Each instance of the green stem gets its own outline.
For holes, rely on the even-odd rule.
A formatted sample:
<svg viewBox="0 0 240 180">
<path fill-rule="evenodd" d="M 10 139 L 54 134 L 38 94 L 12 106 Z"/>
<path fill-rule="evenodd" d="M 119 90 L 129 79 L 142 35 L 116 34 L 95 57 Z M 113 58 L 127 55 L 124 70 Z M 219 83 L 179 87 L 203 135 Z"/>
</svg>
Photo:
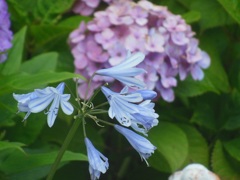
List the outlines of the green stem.
<svg viewBox="0 0 240 180">
<path fill-rule="evenodd" d="M 67 135 L 66 139 L 64 140 L 63 144 L 60 149 L 58 154 L 53 165 L 52 166 L 50 171 L 47 177 L 47 180 L 52 180 L 53 177 L 63 156 L 69 145 L 69 144 L 74 136 L 80 124 L 82 119 L 84 118 L 82 117 L 80 117 L 76 119 L 73 124 Z"/>
</svg>

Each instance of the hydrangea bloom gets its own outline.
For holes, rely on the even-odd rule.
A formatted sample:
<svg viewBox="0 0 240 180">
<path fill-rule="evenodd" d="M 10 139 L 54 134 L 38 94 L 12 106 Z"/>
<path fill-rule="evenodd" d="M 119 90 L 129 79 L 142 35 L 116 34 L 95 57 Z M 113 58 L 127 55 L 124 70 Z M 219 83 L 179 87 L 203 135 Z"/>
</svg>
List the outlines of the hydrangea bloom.
<svg viewBox="0 0 240 180">
<path fill-rule="evenodd" d="M 128 129 L 118 125 L 114 125 L 115 129 L 120 133 L 125 136 L 125 137 L 136 151 L 138 152 L 141 157 L 141 158 L 145 160 L 148 166 L 148 163 L 146 159 L 150 157 L 156 148 L 150 141 L 136 133 Z"/>
<path fill-rule="evenodd" d="M 91 180 L 95 180 L 100 178 L 100 174 L 106 172 L 109 166 L 108 159 L 101 153 L 96 149 L 88 138 L 85 138 L 85 144 L 87 148 L 87 152 L 89 164 L 89 170 L 91 178 Z"/>
<path fill-rule="evenodd" d="M 12 47 L 12 42 L 11 44 L 12 37 L 12 33 L 9 28 L 10 28 L 10 21 L 9 16 L 7 2 L 6 4 L 5 0 L 0 0 L 0 63 L 4 62 L 7 58 L 7 56 L 6 51 Z"/>
<path fill-rule="evenodd" d="M 77 0 L 73 8 L 73 12 L 86 16 L 91 15 L 94 11 L 99 5 L 99 2 L 100 4 L 101 0 Z M 109 3 L 113 0 L 103 0 L 104 2 Z"/>
<path fill-rule="evenodd" d="M 94 19 L 86 24 L 82 23 L 79 28 L 72 32 L 69 37 L 69 42 L 74 59 L 76 73 L 79 73 L 89 79 L 96 70 L 107 68 L 117 65 L 123 61 L 127 55 L 127 49 L 134 53 L 139 51 L 145 54 L 145 60 L 137 66 L 144 69 L 149 73 L 139 74 L 137 77 L 145 82 L 148 89 L 152 90 L 156 89 L 164 100 L 170 102 L 174 100 L 174 93 L 173 88 L 177 86 L 177 76 L 179 76 L 180 80 L 184 80 L 189 74 L 196 80 L 202 80 L 204 76 L 202 69 L 207 68 L 210 63 L 210 59 L 208 55 L 198 47 L 198 40 L 195 38 L 190 26 L 178 15 L 175 15 L 168 11 L 166 7 L 159 6 L 155 5 L 148 1 L 142 0 L 136 3 L 128 0 L 113 1 L 106 10 L 94 12 Z M 113 78 L 95 76 L 92 81 L 93 85 L 90 92 L 102 85 L 105 82 L 112 82 Z M 80 80 L 79 91 L 80 97 L 83 97 L 83 90 L 86 86 L 86 82 Z"/>
<path fill-rule="evenodd" d="M 136 92 L 128 93 L 128 89 L 127 87 L 123 88 L 121 92 L 119 93 L 114 92 L 107 88 L 103 86 L 102 88 L 101 86 L 102 91 L 108 100 L 110 105 L 109 112 L 108 110 L 109 116 L 112 120 L 115 116 L 118 121 L 121 124 L 125 126 L 130 126 L 137 131 L 142 133 L 146 135 L 147 131 L 158 124 L 158 114 L 156 114 L 153 108 L 154 108 L 154 103 L 151 103 L 151 99 L 155 96 L 151 96 L 155 93 L 153 93 L 148 90 L 144 91 L 144 90 Z M 143 100 L 147 98 L 147 97 L 150 99 L 145 100 Z"/>
<path fill-rule="evenodd" d="M 65 114 L 69 115 L 73 113 L 73 107 L 68 101 L 70 98 L 70 94 L 63 94 L 65 84 L 64 83 L 60 83 L 56 88 L 50 87 L 49 87 L 42 89 L 36 89 L 32 92 L 27 94 L 20 94 L 22 95 L 17 94 L 13 94 L 13 96 L 18 102 L 18 106 L 19 112 L 27 112 L 27 113 L 24 118 L 25 121 L 30 114 L 31 113 L 37 113 L 42 111 L 48 107 L 51 104 L 50 108 L 46 114 L 48 114 L 47 118 L 48 126 L 52 127 L 56 118 L 57 114 L 58 114 L 59 106 L 61 106 L 61 108 Z"/>
</svg>

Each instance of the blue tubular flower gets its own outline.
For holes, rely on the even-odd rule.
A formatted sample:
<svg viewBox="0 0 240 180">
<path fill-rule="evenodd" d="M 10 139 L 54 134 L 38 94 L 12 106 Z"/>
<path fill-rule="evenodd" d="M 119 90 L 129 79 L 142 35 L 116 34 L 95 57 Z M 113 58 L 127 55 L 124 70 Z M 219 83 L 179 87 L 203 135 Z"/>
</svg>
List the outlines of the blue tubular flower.
<svg viewBox="0 0 240 180">
<path fill-rule="evenodd" d="M 110 105 L 109 111 L 108 112 L 109 116 L 113 119 L 115 116 L 121 125 L 126 126 L 130 126 L 135 130 L 146 135 L 147 131 L 158 124 L 158 114 L 155 113 L 154 108 L 155 103 L 151 103 L 151 99 L 155 97 L 155 92 L 147 90 L 136 91 L 134 92 L 128 93 L 128 88 L 126 87 L 119 93 L 114 92 L 109 89 L 105 87 L 101 87 L 102 91 L 107 98 Z"/>
<path fill-rule="evenodd" d="M 143 100 L 150 100 L 154 99 L 157 95 L 158 94 L 154 91 L 150 90 L 138 90 L 133 93 L 140 93 L 143 98 Z"/>
<path fill-rule="evenodd" d="M 142 159 L 144 159 L 148 166 L 148 163 L 146 159 L 150 157 L 156 148 L 150 141 L 136 133 L 128 129 L 118 125 L 114 125 L 115 129 L 120 133 L 125 136 L 125 137 L 132 146 L 140 155 Z"/>
<path fill-rule="evenodd" d="M 89 170 L 91 178 L 91 180 L 95 180 L 100 178 L 100 174 L 106 172 L 109 166 L 108 159 L 96 149 L 88 138 L 85 138 L 85 143 L 87 150 L 88 159 L 89 163 Z"/>
<path fill-rule="evenodd" d="M 26 117 L 25 115 L 24 121 L 30 114 L 31 113 L 37 113 L 42 111 L 48 107 L 51 104 L 49 111 L 47 113 L 48 115 L 47 120 L 49 127 L 52 127 L 58 113 L 59 106 L 60 104 L 61 108 L 65 114 L 69 115 L 73 113 L 73 107 L 68 101 L 70 98 L 70 94 L 63 94 L 65 84 L 64 83 L 60 83 L 56 88 L 50 87 L 49 87 L 42 89 L 38 89 L 34 90 L 34 92 L 26 94 L 21 95 L 13 94 L 14 98 L 18 101 L 18 107 L 19 111 L 23 112 L 27 112 Z"/>
<path fill-rule="evenodd" d="M 108 110 L 109 117 L 113 119 L 115 116 L 119 123 L 125 126 L 130 126 L 131 124 L 131 118 L 132 118 L 130 114 L 133 113 L 139 113 L 139 109 L 136 103 L 140 103 L 143 99 L 140 93 L 135 93 L 127 94 L 128 90 L 127 85 L 120 93 L 116 93 L 107 88 L 103 86 L 102 85 L 101 89 L 104 94 L 108 100 L 108 101 L 110 105 L 109 112 Z"/>
<path fill-rule="evenodd" d="M 135 113 L 131 114 L 132 116 L 132 122 L 131 127 L 135 130 L 139 132 L 145 134 L 143 135 L 147 135 L 146 133 L 153 127 L 157 125 L 158 125 L 158 119 L 159 115 L 155 113 L 154 108 L 155 104 L 153 102 L 152 104 L 150 100 L 146 100 L 139 104 L 140 113 Z"/>
<path fill-rule="evenodd" d="M 126 60 L 115 66 L 107 69 L 101 69 L 96 71 L 96 74 L 104 76 L 108 76 L 118 80 L 119 81 L 126 85 L 130 87 L 144 88 L 145 87 L 145 83 L 133 77 L 146 72 L 145 70 L 140 68 L 136 68 L 135 66 L 142 62 L 146 56 L 142 53 L 139 52 L 137 53 L 130 55 L 127 56 Z"/>
<path fill-rule="evenodd" d="M 20 95 L 16 94 L 13 93 L 13 95 L 14 99 L 18 101 L 18 112 L 27 112 L 27 113 L 24 118 L 23 121 L 26 120 L 31 113 L 31 112 L 28 106 L 29 101 L 30 101 L 36 98 L 37 96 L 35 92 L 31 92 L 33 93 L 24 94 Z"/>
</svg>

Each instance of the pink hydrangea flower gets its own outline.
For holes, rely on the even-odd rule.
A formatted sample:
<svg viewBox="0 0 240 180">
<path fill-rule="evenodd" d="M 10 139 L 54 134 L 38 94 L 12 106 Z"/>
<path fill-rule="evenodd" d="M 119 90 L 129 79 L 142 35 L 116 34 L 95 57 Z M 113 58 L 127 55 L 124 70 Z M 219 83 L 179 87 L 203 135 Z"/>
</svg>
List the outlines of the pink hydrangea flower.
<svg viewBox="0 0 240 180">
<path fill-rule="evenodd" d="M 10 29 L 10 22 L 7 3 L 6 4 L 5 0 L 0 0 L 0 63 L 4 62 L 7 58 L 7 56 L 6 51 L 12 47 L 12 43 L 11 42 L 13 37 L 12 32 Z"/>
<path fill-rule="evenodd" d="M 202 69 L 208 68 L 210 64 L 210 59 L 207 53 L 201 50 L 198 46 L 199 42 L 194 36 L 195 34 L 190 27 L 181 16 L 172 14 L 166 7 L 155 5 L 148 1 L 142 0 L 136 3 L 129 0 L 120 0 L 118 1 L 111 1 L 111 3 L 105 10 L 95 12 L 93 20 L 86 24 L 81 23 L 78 29 L 72 32 L 69 37 L 69 42 L 74 59 L 74 64 L 77 72 L 89 79 L 97 69 L 108 68 L 119 64 L 125 59 L 128 50 L 134 53 L 141 51 L 145 56 L 145 60 L 137 66 L 144 69 L 149 73 L 139 74 L 137 78 L 144 81 L 148 89 L 153 90 L 157 90 L 159 94 L 165 101 L 170 102 L 174 101 L 175 95 L 173 89 L 178 83 L 177 77 L 179 76 L 180 80 L 184 80 L 188 75 L 192 76 L 194 80 L 201 80 L 205 77 Z M 113 78 L 95 76 L 92 81 L 93 85 L 90 93 L 107 81 L 112 82 Z M 84 97 L 83 93 L 87 82 L 79 81 L 79 89 L 80 97 Z M 119 84 L 118 91 L 122 88 Z"/>
</svg>

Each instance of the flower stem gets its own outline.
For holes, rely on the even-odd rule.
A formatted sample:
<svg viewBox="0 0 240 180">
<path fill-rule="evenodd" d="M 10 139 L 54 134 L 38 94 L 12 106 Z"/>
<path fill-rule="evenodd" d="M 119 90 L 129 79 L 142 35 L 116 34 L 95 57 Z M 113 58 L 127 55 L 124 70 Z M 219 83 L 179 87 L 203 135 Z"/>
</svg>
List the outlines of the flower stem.
<svg viewBox="0 0 240 180">
<path fill-rule="evenodd" d="M 53 177 L 63 156 L 69 145 L 77 130 L 79 126 L 82 121 L 83 117 L 80 117 L 76 119 L 73 124 L 67 135 L 66 139 L 64 140 L 63 144 L 60 149 L 58 154 L 53 165 L 52 166 L 50 171 L 47 177 L 47 180 L 52 180 Z"/>
</svg>

